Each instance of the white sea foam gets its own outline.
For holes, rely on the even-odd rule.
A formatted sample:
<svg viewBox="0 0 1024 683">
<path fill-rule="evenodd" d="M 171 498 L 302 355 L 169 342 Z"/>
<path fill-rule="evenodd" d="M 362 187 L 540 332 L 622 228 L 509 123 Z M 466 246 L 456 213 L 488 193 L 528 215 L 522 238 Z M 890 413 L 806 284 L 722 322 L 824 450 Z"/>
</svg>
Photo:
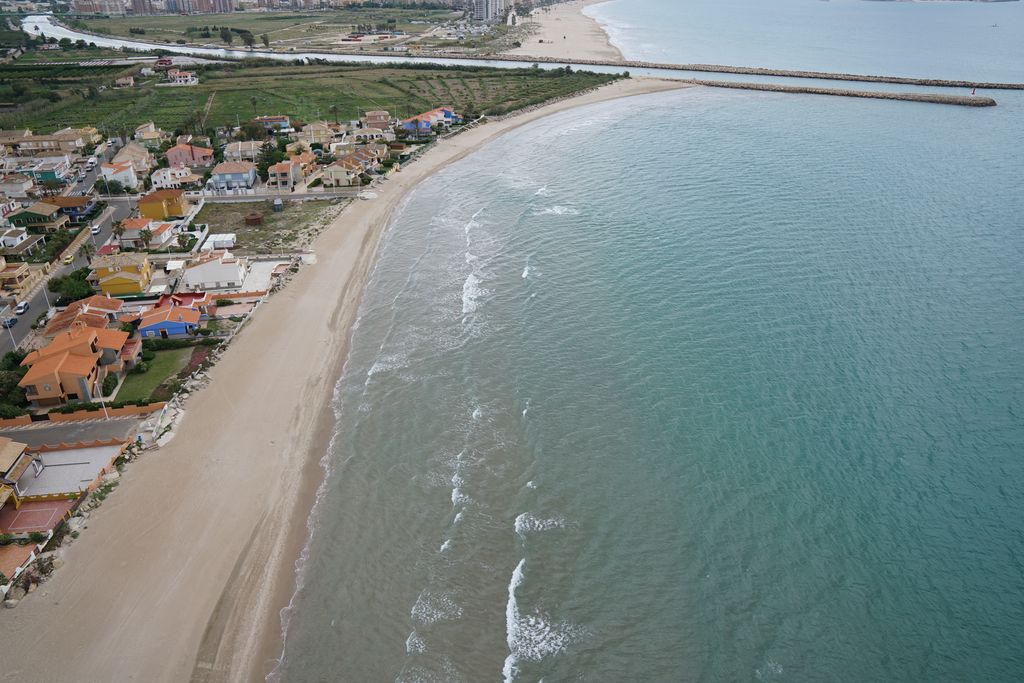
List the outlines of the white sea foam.
<svg viewBox="0 0 1024 683">
<path fill-rule="evenodd" d="M 479 300 L 488 293 L 482 286 L 482 280 L 476 272 L 471 272 L 464 282 L 462 300 L 462 310 L 463 314 L 467 314 L 475 312 L 479 305 Z"/>
<path fill-rule="evenodd" d="M 406 650 L 407 654 L 414 654 L 426 652 L 426 644 L 422 637 L 414 629 L 410 633 L 406 641 Z"/>
<path fill-rule="evenodd" d="M 519 671 L 519 663 L 523 661 L 539 661 L 548 656 L 560 653 L 583 635 L 582 630 L 575 626 L 564 622 L 553 624 L 542 614 L 523 615 L 516 596 L 516 591 L 525 579 L 525 558 L 519 562 L 514 571 L 508 589 L 508 599 L 506 607 L 506 621 L 507 643 L 510 653 L 505 660 L 502 671 L 504 683 L 512 683 Z"/>
<path fill-rule="evenodd" d="M 562 518 L 540 518 L 530 513 L 523 513 L 515 518 L 514 527 L 515 531 L 521 538 L 525 538 L 530 533 L 541 532 L 564 527 L 566 521 Z"/>
<path fill-rule="evenodd" d="M 403 368 L 407 362 L 407 357 L 400 355 L 385 355 L 377 360 L 370 368 L 367 372 L 368 378 L 380 373 Z"/>
<path fill-rule="evenodd" d="M 755 676 L 757 680 L 770 680 L 783 674 L 783 667 L 777 663 L 769 659 L 761 668 L 755 669 Z"/>
<path fill-rule="evenodd" d="M 576 208 L 568 206 L 557 205 L 555 206 L 549 207 L 535 212 L 535 215 L 555 215 L 559 216 L 566 215 L 579 215 L 580 211 Z"/>
<path fill-rule="evenodd" d="M 424 590 L 419 596 L 411 611 L 412 618 L 418 623 L 427 625 L 443 621 L 455 620 L 462 616 L 462 608 L 446 593 L 436 593 Z"/>
<path fill-rule="evenodd" d="M 451 539 L 446 539 L 442 544 L 439 549 L 439 553 L 444 553 L 451 548 Z"/>
<path fill-rule="evenodd" d="M 550 196 L 552 193 L 547 186 L 544 186 L 535 191 L 535 196 Z"/>
<path fill-rule="evenodd" d="M 464 509 L 463 511 L 458 512 L 454 518 L 452 524 L 457 525 L 461 523 L 464 519 Z"/>
<path fill-rule="evenodd" d="M 521 277 L 522 279 L 526 279 L 530 276 L 531 270 L 531 268 L 528 261 L 527 262 L 522 272 Z"/>
<path fill-rule="evenodd" d="M 537 487 L 536 483 L 532 480 L 526 483 L 526 487 L 529 489 L 536 489 Z"/>
<path fill-rule="evenodd" d="M 483 417 L 483 413 L 482 408 L 478 407 L 472 412 L 472 417 L 474 420 L 478 420 L 482 418 Z"/>
</svg>

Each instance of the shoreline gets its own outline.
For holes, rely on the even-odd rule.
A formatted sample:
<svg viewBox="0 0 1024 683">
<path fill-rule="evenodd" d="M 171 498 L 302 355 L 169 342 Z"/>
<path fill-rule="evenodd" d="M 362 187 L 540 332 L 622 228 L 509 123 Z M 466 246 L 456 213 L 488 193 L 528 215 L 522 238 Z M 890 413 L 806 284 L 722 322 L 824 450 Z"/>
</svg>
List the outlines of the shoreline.
<svg viewBox="0 0 1024 683">
<path fill-rule="evenodd" d="M 572 0 L 548 6 L 523 17 L 523 26 L 534 26 L 524 39 L 521 46 L 501 53 L 503 55 L 524 58 L 553 59 L 571 61 L 579 59 L 598 61 L 615 64 L 625 62 L 624 56 L 598 21 L 583 12 L 587 6 L 604 3 L 610 0 Z"/>
<path fill-rule="evenodd" d="M 124 486 L 90 517 L 84 538 L 66 549 L 64 566 L 32 598 L 0 620 L 0 635 L 8 646 L 8 674 L 29 673 L 38 680 L 251 681 L 265 678 L 282 652 L 282 614 L 296 591 L 296 560 L 308 543 L 307 522 L 324 473 L 320 465 L 335 426 L 332 397 L 343 366 L 362 293 L 375 264 L 377 249 L 395 210 L 418 183 L 505 133 L 550 114 L 602 101 L 687 87 L 686 83 L 651 79 L 630 79 L 488 123 L 443 141 L 376 189 L 377 199 L 348 204 L 314 242 L 317 263 L 301 268 L 289 286 L 269 299 L 210 372 L 210 384 L 190 396 L 175 438 L 163 448 L 148 453 L 124 472 Z M 54 655 L 39 661 L 34 655 L 44 643 Z"/>
</svg>

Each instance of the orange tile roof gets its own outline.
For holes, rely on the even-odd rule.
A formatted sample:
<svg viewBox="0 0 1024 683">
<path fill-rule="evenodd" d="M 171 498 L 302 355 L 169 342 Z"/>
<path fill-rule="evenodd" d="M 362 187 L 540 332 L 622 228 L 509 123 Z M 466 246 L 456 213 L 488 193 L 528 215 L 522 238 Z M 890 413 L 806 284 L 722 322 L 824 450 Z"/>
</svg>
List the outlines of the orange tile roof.
<svg viewBox="0 0 1024 683">
<path fill-rule="evenodd" d="M 141 230 L 147 228 L 152 221 L 151 219 L 143 217 L 124 218 L 121 223 L 122 227 L 126 230 Z"/>
<path fill-rule="evenodd" d="M 256 165 L 251 162 L 245 161 L 234 162 L 232 161 L 226 161 L 218 164 L 214 167 L 212 173 L 217 174 L 246 173 L 252 170 L 256 169 Z"/>
<path fill-rule="evenodd" d="M 200 319 L 201 313 L 196 309 L 180 307 L 165 307 L 153 309 L 143 314 L 140 324 L 140 328 L 167 321 L 176 322 L 182 322 L 188 324 L 198 324 Z"/>
</svg>

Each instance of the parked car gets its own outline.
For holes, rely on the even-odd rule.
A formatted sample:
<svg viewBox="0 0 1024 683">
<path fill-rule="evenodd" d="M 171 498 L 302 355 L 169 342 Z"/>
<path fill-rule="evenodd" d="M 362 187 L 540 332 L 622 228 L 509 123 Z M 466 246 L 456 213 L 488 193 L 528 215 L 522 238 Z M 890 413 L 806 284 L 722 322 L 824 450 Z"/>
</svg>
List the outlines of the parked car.
<svg viewBox="0 0 1024 683">
<path fill-rule="evenodd" d="M 97 225 L 99 224 L 95 224 L 91 226 L 90 231 L 92 235 L 96 235 L 100 234 L 101 230 L 101 226 Z"/>
<path fill-rule="evenodd" d="M 18 322 L 18 318 L 12 317 L 3 320 L 2 324 L 3 328 L 10 328 L 14 326 Z"/>
<path fill-rule="evenodd" d="M 62 259 L 62 263 L 65 264 L 69 264 L 73 263 L 75 257 L 74 254 L 69 254 Z"/>
<path fill-rule="evenodd" d="M 29 310 L 30 305 L 28 301 L 19 302 L 15 308 L 15 312 L 17 315 L 21 315 L 25 313 Z"/>
</svg>

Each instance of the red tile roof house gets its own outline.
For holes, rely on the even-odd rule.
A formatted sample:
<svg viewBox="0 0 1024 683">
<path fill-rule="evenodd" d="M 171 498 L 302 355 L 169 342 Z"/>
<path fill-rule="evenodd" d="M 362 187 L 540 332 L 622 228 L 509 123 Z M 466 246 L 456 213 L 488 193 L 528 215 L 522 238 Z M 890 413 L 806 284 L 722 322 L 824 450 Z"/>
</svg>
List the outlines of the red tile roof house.
<svg viewBox="0 0 1024 683">
<path fill-rule="evenodd" d="M 89 327 L 99 329 L 105 328 L 116 322 L 124 304 L 121 300 L 111 298 L 101 295 L 94 295 L 75 302 L 62 311 L 57 313 L 47 324 L 43 336 L 50 339 L 72 327 L 75 322 L 80 322 Z"/>
<path fill-rule="evenodd" d="M 302 180 L 302 167 L 300 161 L 288 160 L 273 165 L 268 168 L 268 175 L 267 186 L 283 189 L 291 189 Z"/>
<path fill-rule="evenodd" d="M 197 166 L 201 167 L 212 166 L 214 163 L 214 153 L 212 149 L 196 146 L 189 144 L 177 144 L 166 151 L 165 155 L 170 167 L 180 166 Z"/>
</svg>

